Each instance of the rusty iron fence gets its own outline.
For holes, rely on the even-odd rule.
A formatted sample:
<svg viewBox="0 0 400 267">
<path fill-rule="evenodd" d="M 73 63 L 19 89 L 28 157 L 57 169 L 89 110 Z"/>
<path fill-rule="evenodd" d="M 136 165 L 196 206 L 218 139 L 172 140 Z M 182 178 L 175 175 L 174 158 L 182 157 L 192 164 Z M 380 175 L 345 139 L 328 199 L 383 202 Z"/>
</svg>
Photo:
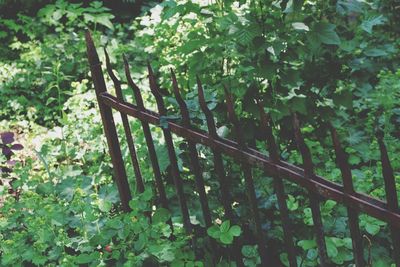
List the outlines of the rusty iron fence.
<svg viewBox="0 0 400 267">
<path fill-rule="evenodd" d="M 271 266 L 271 261 L 268 257 L 268 250 L 257 203 L 252 168 L 259 168 L 272 178 L 279 208 L 284 236 L 284 249 L 287 253 L 290 266 L 297 266 L 296 252 L 286 199 L 283 179 L 287 180 L 306 190 L 309 198 L 319 258 L 320 266 L 333 266 L 327 254 L 324 230 L 320 207 L 321 201 L 330 199 L 347 207 L 348 224 L 352 244 L 355 266 L 368 266 L 368 261 L 359 224 L 359 212 L 364 213 L 388 223 L 391 234 L 392 246 L 392 253 L 396 266 L 400 267 L 400 215 L 394 175 L 382 132 L 377 132 L 376 136 L 381 155 L 382 171 L 386 196 L 386 202 L 355 191 L 353 186 L 351 170 L 348 160 L 348 156 L 341 144 L 335 129 L 329 126 L 337 164 L 342 174 L 342 184 L 338 184 L 315 174 L 311 153 L 303 138 L 298 116 L 293 114 L 293 128 L 295 140 L 303 161 L 302 169 L 280 159 L 278 148 L 273 135 L 270 117 L 264 110 L 262 100 L 256 99 L 260 114 L 260 129 L 268 146 L 269 157 L 246 145 L 241 126 L 234 110 L 232 95 L 225 89 L 228 118 L 233 126 L 236 140 L 228 140 L 218 136 L 213 115 L 207 106 L 201 81 L 197 78 L 199 104 L 206 119 L 208 132 L 197 129 L 191 122 L 188 109 L 185 102 L 181 96 L 176 77 L 171 69 L 171 76 L 174 95 L 180 109 L 181 124 L 167 120 L 167 126 L 160 126 L 160 118 L 168 114 L 154 74 L 150 64 L 148 64 L 148 73 L 151 91 L 155 98 L 158 109 L 158 114 L 145 108 L 140 90 L 131 77 L 127 58 L 123 58 L 126 78 L 129 86 L 133 91 L 136 104 L 126 102 L 122 93 L 120 80 L 114 75 L 107 52 L 105 51 L 107 72 L 114 84 L 116 96 L 108 94 L 100 62 L 90 32 L 86 33 L 87 53 L 96 94 L 114 171 L 115 181 L 118 188 L 123 211 L 128 211 L 131 194 L 116 128 L 113 117 L 113 109 L 120 113 L 134 170 L 137 192 L 143 192 L 144 185 L 127 116 L 135 117 L 140 121 L 147 146 L 149 158 L 154 172 L 154 179 L 160 205 L 168 209 L 169 205 L 164 183 L 158 162 L 155 147 L 150 129 L 150 124 L 161 127 L 170 162 L 171 173 L 179 202 L 184 227 L 188 234 L 192 233 L 193 227 L 190 221 L 188 205 L 179 171 L 172 133 L 186 140 L 191 167 L 206 227 L 212 226 L 212 219 L 196 145 L 200 144 L 210 148 L 212 153 L 215 172 L 219 180 L 221 200 L 226 219 L 233 219 L 231 185 L 224 168 L 223 155 L 231 157 L 240 164 L 245 182 L 245 188 L 252 216 L 251 220 L 261 260 L 262 266 Z M 235 242 L 232 250 L 239 265 L 243 265 Z"/>
</svg>

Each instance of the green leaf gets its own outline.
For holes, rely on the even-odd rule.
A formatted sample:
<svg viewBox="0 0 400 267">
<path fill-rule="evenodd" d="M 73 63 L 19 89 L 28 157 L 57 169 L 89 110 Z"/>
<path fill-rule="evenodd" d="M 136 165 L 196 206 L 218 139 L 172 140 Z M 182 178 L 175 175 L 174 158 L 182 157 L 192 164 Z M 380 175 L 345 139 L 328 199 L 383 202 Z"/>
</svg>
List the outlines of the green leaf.
<svg viewBox="0 0 400 267">
<path fill-rule="evenodd" d="M 361 27 L 362 29 L 370 34 L 372 33 L 373 27 L 377 25 L 381 25 L 385 23 L 386 22 L 386 18 L 382 15 L 378 15 L 380 16 L 373 16 L 368 18 L 362 22 Z"/>
<path fill-rule="evenodd" d="M 299 205 L 298 201 L 291 195 L 288 195 L 287 202 L 287 206 L 290 211 L 293 211 L 298 209 Z"/>
<path fill-rule="evenodd" d="M 114 29 L 114 27 L 111 21 L 109 20 L 114 16 L 110 16 L 109 14 L 103 14 L 105 15 L 98 16 L 95 21 L 100 24 L 107 27 L 108 28 L 112 30 Z"/>
<path fill-rule="evenodd" d="M 75 262 L 79 264 L 86 264 L 91 262 L 100 257 L 99 252 L 93 252 L 95 253 L 88 254 L 84 253 L 79 255 L 75 258 Z"/>
<path fill-rule="evenodd" d="M 154 213 L 152 219 L 153 217 L 153 223 L 163 223 L 167 222 L 170 218 L 171 217 L 170 213 L 167 209 L 163 208 L 158 208 Z"/>
<path fill-rule="evenodd" d="M 134 243 L 134 248 L 137 252 L 138 251 L 142 250 L 145 246 L 147 242 L 147 237 L 144 233 L 140 233 L 139 236 L 138 240 L 135 242 Z"/>
<path fill-rule="evenodd" d="M 156 152 L 160 169 L 161 172 L 164 172 L 170 164 L 169 158 L 168 156 L 168 152 L 165 146 L 156 144 Z"/>
<path fill-rule="evenodd" d="M 315 240 L 302 240 L 298 242 L 298 245 L 304 250 L 308 250 L 312 248 L 315 248 L 317 245 Z"/>
<path fill-rule="evenodd" d="M 338 251 L 334 242 L 329 238 L 325 238 L 327 250 L 328 256 L 332 258 L 336 257 L 338 255 Z"/>
<path fill-rule="evenodd" d="M 317 37 L 321 43 L 332 45 L 339 45 L 340 43 L 340 39 L 336 32 L 335 31 L 336 26 L 333 24 L 326 22 L 320 22 L 316 24 L 315 23 L 313 30 L 314 33 L 316 33 Z"/>
<path fill-rule="evenodd" d="M 141 193 L 141 198 L 142 200 L 148 202 L 146 201 L 150 201 L 153 197 L 153 192 L 151 188 L 149 187 L 148 186 L 142 194 Z"/>
<path fill-rule="evenodd" d="M 241 228 L 237 225 L 232 226 L 229 230 L 229 233 L 233 236 L 237 237 L 240 236 L 241 232 Z"/>
<path fill-rule="evenodd" d="M 112 207 L 112 203 L 111 202 L 106 200 L 100 199 L 99 202 L 98 206 L 101 211 L 104 212 L 108 212 L 110 211 Z"/>
<path fill-rule="evenodd" d="M 365 226 L 365 230 L 370 234 L 374 236 L 374 235 L 378 234 L 380 230 L 380 226 L 379 225 L 367 223 Z"/>
<path fill-rule="evenodd" d="M 296 23 L 292 23 L 292 27 L 297 30 L 304 31 L 309 31 L 309 27 L 305 24 L 301 22 L 294 22 Z"/>
<path fill-rule="evenodd" d="M 280 260 L 284 266 L 289 267 L 290 265 L 288 258 L 288 254 L 286 253 L 281 253 L 280 256 Z"/>
<path fill-rule="evenodd" d="M 350 128 L 349 131 L 349 136 L 347 137 L 347 141 L 348 141 L 350 145 L 355 145 L 361 143 L 365 138 L 364 133 L 362 131 L 358 131 L 353 128 Z"/>
<path fill-rule="evenodd" d="M 48 195 L 52 193 L 54 189 L 54 187 L 52 183 L 50 182 L 46 182 L 48 183 L 43 183 L 38 185 L 36 188 L 36 193 L 43 195 Z"/>
<path fill-rule="evenodd" d="M 220 236 L 220 241 L 224 244 L 228 244 L 226 245 L 232 244 L 233 240 L 233 236 L 228 232 L 222 232 Z"/>
<path fill-rule="evenodd" d="M 377 48 L 371 48 L 365 51 L 364 52 L 365 55 L 372 57 L 374 57 L 387 56 L 388 54 L 385 50 Z"/>
<path fill-rule="evenodd" d="M 217 239 L 219 238 L 221 233 L 219 227 L 215 225 L 207 229 L 207 234 L 213 238 Z"/>
<path fill-rule="evenodd" d="M 341 49 L 347 52 L 350 52 L 356 49 L 357 45 L 357 42 L 355 40 L 352 40 L 348 41 L 341 41 L 340 46 Z"/>
<path fill-rule="evenodd" d="M 230 221 L 228 220 L 226 221 L 225 221 L 221 224 L 220 229 L 221 232 L 224 233 L 229 231 L 230 225 Z"/>
</svg>

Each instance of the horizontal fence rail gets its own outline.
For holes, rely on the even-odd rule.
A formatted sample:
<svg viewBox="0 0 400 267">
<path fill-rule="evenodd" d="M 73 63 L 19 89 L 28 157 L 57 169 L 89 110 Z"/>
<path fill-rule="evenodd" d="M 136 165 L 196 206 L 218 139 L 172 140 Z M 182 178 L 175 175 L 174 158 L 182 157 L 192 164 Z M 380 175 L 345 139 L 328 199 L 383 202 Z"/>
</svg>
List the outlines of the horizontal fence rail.
<svg viewBox="0 0 400 267">
<path fill-rule="evenodd" d="M 296 252 L 283 180 L 287 180 L 305 189 L 309 199 L 319 257 L 320 266 L 333 266 L 327 255 L 324 230 L 320 207 L 321 201 L 331 199 L 345 206 L 347 210 L 348 222 L 354 257 L 355 266 L 367 266 L 359 223 L 359 214 L 362 212 L 388 223 L 393 245 L 393 256 L 396 266 L 400 267 L 400 215 L 394 175 L 388 155 L 382 132 L 377 132 L 377 139 L 381 156 L 383 178 L 387 202 L 372 197 L 355 191 L 353 186 L 351 170 L 346 153 L 341 144 L 336 131 L 333 126 L 326 124 L 330 131 L 337 164 L 342 174 L 342 185 L 315 174 L 311 153 L 304 140 L 301 130 L 299 118 L 294 112 L 292 119 L 294 138 L 303 161 L 303 168 L 291 164 L 280 160 L 278 146 L 275 141 L 269 116 L 264 110 L 262 100 L 255 99 L 260 111 L 260 130 L 267 144 L 269 157 L 246 145 L 240 123 L 234 111 L 232 95 L 225 89 L 228 120 L 232 123 L 236 141 L 222 138 L 217 135 L 214 118 L 205 101 L 203 88 L 200 80 L 197 76 L 198 95 L 200 107 L 205 116 L 208 131 L 199 130 L 192 125 L 186 104 L 181 95 L 175 74 L 171 69 L 172 89 L 180 111 L 182 124 L 164 119 L 167 113 L 155 76 L 149 62 L 148 68 L 150 87 L 158 108 L 158 114 L 145 108 L 139 87 L 135 84 L 130 75 L 129 64 L 124 56 L 125 73 L 129 86 L 133 91 L 136 104 L 126 102 L 121 91 L 121 83 L 114 74 L 106 51 L 105 50 L 107 71 L 114 84 L 117 96 L 113 96 L 107 92 L 99 59 L 91 37 L 88 32 L 86 36 L 88 57 L 100 111 L 114 169 L 115 179 L 120 195 L 123 210 L 129 211 L 129 202 L 131 195 L 112 112 L 114 110 L 120 112 L 135 174 L 137 192 L 143 192 L 144 186 L 127 116 L 137 118 L 141 123 L 155 179 L 155 183 L 161 206 L 168 209 L 168 202 L 149 125 L 153 125 L 161 127 L 167 148 L 170 161 L 171 173 L 178 199 L 185 230 L 189 235 L 193 230 L 190 221 L 188 205 L 179 171 L 172 137 L 172 133 L 183 138 L 188 146 L 190 169 L 193 175 L 206 227 L 212 226 L 212 219 L 196 145 L 201 144 L 211 149 L 215 171 L 220 185 L 221 201 L 227 219 L 233 220 L 231 186 L 230 181 L 225 172 L 222 154 L 231 157 L 241 166 L 245 184 L 245 188 L 251 212 L 254 234 L 263 266 L 272 266 L 260 217 L 254 185 L 253 169 L 258 168 L 272 178 L 283 228 L 285 251 L 288 255 L 288 261 L 291 267 L 297 266 Z M 240 255 L 240 244 L 235 241 L 232 248 L 232 252 L 239 266 L 244 266 Z"/>
</svg>

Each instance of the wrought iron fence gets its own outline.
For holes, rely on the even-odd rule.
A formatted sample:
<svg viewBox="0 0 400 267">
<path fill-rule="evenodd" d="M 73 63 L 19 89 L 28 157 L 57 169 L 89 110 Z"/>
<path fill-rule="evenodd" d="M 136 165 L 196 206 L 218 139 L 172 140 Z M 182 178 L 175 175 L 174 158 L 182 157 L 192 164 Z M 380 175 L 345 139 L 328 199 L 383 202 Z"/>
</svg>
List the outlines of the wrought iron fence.
<svg viewBox="0 0 400 267">
<path fill-rule="evenodd" d="M 246 145 L 241 126 L 234 111 L 233 96 L 225 89 L 228 118 L 232 125 L 237 140 L 228 140 L 218 136 L 213 115 L 207 106 L 201 81 L 197 78 L 199 104 L 205 116 L 208 128 L 207 132 L 198 129 L 192 125 L 187 106 L 181 95 L 174 72 L 170 70 L 174 95 L 180 109 L 181 124 L 169 120 L 162 127 L 159 120 L 168 114 L 154 74 L 149 63 L 148 72 L 151 91 L 155 98 L 158 109 L 158 114 L 145 108 L 140 90 L 131 77 L 127 58 L 123 58 L 126 78 L 129 86 L 133 91 L 136 104 L 125 102 L 121 87 L 121 83 L 113 72 L 107 52 L 105 51 L 107 72 L 114 84 L 116 96 L 108 94 L 98 55 L 89 31 L 86 35 L 87 51 L 92 77 L 106 137 L 114 169 L 115 181 L 119 191 L 123 211 L 128 211 L 131 194 L 115 124 L 113 117 L 113 110 L 118 111 L 121 116 L 135 175 L 137 191 L 143 193 L 144 185 L 127 116 L 140 120 L 154 174 L 155 185 L 160 205 L 168 210 L 169 204 L 149 124 L 161 127 L 167 149 L 170 162 L 171 173 L 179 202 L 184 227 L 187 233 L 193 233 L 189 215 L 189 210 L 177 162 L 172 133 L 186 139 L 191 167 L 206 227 L 212 226 L 212 219 L 196 145 L 200 144 L 210 148 L 213 156 L 212 160 L 220 187 L 221 200 L 226 219 L 234 219 L 232 204 L 234 200 L 231 194 L 231 185 L 224 168 L 223 155 L 231 156 L 241 167 L 245 182 L 247 196 L 252 216 L 251 220 L 255 230 L 254 236 L 257 242 L 262 266 L 271 266 L 259 212 L 252 172 L 252 168 L 259 168 L 273 178 L 274 186 L 281 218 L 284 235 L 284 242 L 290 266 L 296 266 L 296 252 L 283 181 L 285 179 L 305 189 L 308 194 L 319 256 L 320 266 L 332 266 L 327 254 L 323 224 L 320 205 L 322 200 L 330 199 L 347 207 L 348 222 L 352 244 L 355 266 L 367 266 L 359 223 L 359 214 L 362 212 L 388 223 L 391 233 L 393 252 L 396 266 L 400 266 L 400 216 L 394 174 L 388 155 L 382 132 L 377 132 L 376 136 L 381 156 L 382 170 L 387 202 L 383 201 L 355 191 L 352 180 L 352 176 L 347 154 L 341 144 L 335 129 L 329 125 L 337 163 L 342 175 L 342 184 L 338 184 L 316 174 L 310 151 L 305 142 L 301 131 L 298 116 L 294 113 L 292 117 L 295 141 L 304 163 L 302 169 L 280 159 L 278 148 L 273 135 L 270 117 L 264 110 L 262 100 L 256 99 L 260 114 L 260 129 L 268 145 L 269 157 Z M 239 265 L 243 265 L 237 244 L 233 243 L 233 252 Z"/>
</svg>

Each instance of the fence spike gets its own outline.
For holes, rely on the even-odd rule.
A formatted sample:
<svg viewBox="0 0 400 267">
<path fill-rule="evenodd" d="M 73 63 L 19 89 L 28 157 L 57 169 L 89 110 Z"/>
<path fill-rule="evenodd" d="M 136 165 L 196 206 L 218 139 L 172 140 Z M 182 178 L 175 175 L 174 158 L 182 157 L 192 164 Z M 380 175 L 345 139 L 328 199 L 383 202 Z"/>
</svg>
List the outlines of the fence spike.
<svg viewBox="0 0 400 267">
<path fill-rule="evenodd" d="M 269 266 L 268 261 L 269 263 L 267 252 L 266 245 L 263 233 L 261 222 L 259 215 L 258 207 L 253 178 L 251 168 L 249 164 L 245 161 L 241 161 L 243 172 L 245 178 L 246 188 L 247 193 L 251 208 L 254 223 L 256 231 L 256 237 L 262 265 L 265 266 Z M 244 137 L 240 126 L 239 121 L 234 111 L 234 106 L 233 97 L 229 91 L 224 87 L 228 116 L 229 119 L 233 125 L 238 145 L 243 149 L 247 148 L 246 147 Z"/>
<path fill-rule="evenodd" d="M 149 62 L 147 62 L 147 63 L 149 78 L 150 89 L 152 93 L 155 98 L 159 112 L 161 116 L 166 116 L 167 112 L 167 111 L 164 104 L 163 99 L 156 81 L 153 70 Z"/>
<path fill-rule="evenodd" d="M 218 177 L 220 186 L 222 203 L 224 208 L 226 217 L 233 222 L 233 212 L 231 204 L 230 184 L 226 176 L 224 168 L 222 156 L 220 151 L 214 148 L 211 148 L 213 154 L 214 160 L 214 167 Z M 198 90 L 198 96 L 200 107 L 206 118 L 208 131 L 209 135 L 214 138 L 219 138 L 216 129 L 215 121 L 212 113 L 208 107 L 204 96 L 204 92 L 201 81 L 198 75 L 196 75 Z"/>
<path fill-rule="evenodd" d="M 284 241 L 288 257 L 290 267 L 297 267 L 296 254 L 295 247 L 293 241 L 293 235 L 291 225 L 289 218 L 289 213 L 287 205 L 286 200 L 283 181 L 279 175 L 275 175 L 273 178 L 274 187 L 277 197 L 282 223 L 284 234 Z M 264 110 L 263 106 L 263 102 L 256 99 L 260 114 L 260 131 L 265 134 L 265 138 L 267 142 L 269 154 L 272 161 L 277 164 L 280 162 L 278 148 L 272 131 L 271 120 L 269 116 Z"/>
<path fill-rule="evenodd" d="M 314 230 L 315 228 L 317 242 L 319 255 L 322 267 L 329 266 L 329 262 L 326 249 L 326 244 L 323 229 L 322 219 L 321 215 L 319 195 L 309 191 L 310 207 L 312 212 L 312 216 L 314 224 Z M 302 156 L 303 163 L 304 169 L 304 175 L 306 179 L 313 179 L 314 173 L 314 166 L 312 160 L 311 153 L 303 138 L 300 128 L 300 123 L 297 114 L 293 113 L 292 115 L 293 125 L 296 142 Z"/>
<path fill-rule="evenodd" d="M 211 111 L 208 107 L 204 96 L 204 92 L 202 84 L 200 79 L 199 76 L 196 75 L 198 89 L 198 93 L 199 103 L 202 110 L 205 115 L 207 123 L 208 131 L 211 136 L 215 138 L 219 137 L 218 136 L 216 130 L 215 121 L 213 115 Z"/>
<path fill-rule="evenodd" d="M 175 73 L 174 72 L 171 67 L 171 69 L 170 69 L 173 86 L 173 89 L 174 95 L 177 101 L 180 108 L 181 113 L 182 117 L 182 121 L 184 126 L 189 128 L 191 127 L 190 118 L 189 112 L 186 104 L 181 95 Z"/>
<path fill-rule="evenodd" d="M 213 154 L 214 160 L 214 166 L 217 176 L 219 180 L 221 195 L 221 199 L 224 209 L 225 213 L 225 217 L 231 221 L 234 221 L 234 217 L 232 208 L 231 204 L 232 202 L 232 198 L 230 192 L 230 184 L 226 175 L 225 172 L 222 156 L 220 151 L 214 148 L 211 148 Z M 208 107 L 204 96 L 204 92 L 202 84 L 200 79 L 198 75 L 196 75 L 197 84 L 198 90 L 198 98 L 200 107 L 206 118 L 208 132 L 211 137 L 215 139 L 219 138 L 216 129 L 215 121 L 213 115 L 211 111 Z M 241 254 L 239 241 L 235 241 L 232 248 L 232 252 L 239 267 L 243 266 L 243 260 Z"/>
<path fill-rule="evenodd" d="M 336 130 L 331 124 L 328 124 L 331 132 L 332 142 L 333 143 L 336 157 L 336 161 L 341 171 L 343 183 L 344 192 L 350 195 L 354 193 L 354 190 L 350 165 L 348 163 L 348 156 L 342 147 Z M 347 206 L 347 212 L 349 219 L 349 228 L 352 241 L 353 254 L 354 256 L 356 266 L 365 266 L 365 263 L 363 255 L 363 249 L 362 238 L 359 226 L 359 212 L 355 209 Z"/>
<path fill-rule="evenodd" d="M 143 110 L 145 109 L 142 96 L 140 90 L 140 89 L 137 85 L 133 80 L 130 73 L 130 69 L 129 64 L 127 58 L 125 54 L 123 54 L 123 59 L 124 65 L 125 75 L 127 79 L 128 84 L 131 88 L 134 94 L 136 104 L 139 108 Z"/>
<path fill-rule="evenodd" d="M 205 189 L 204 179 L 203 178 L 196 147 L 195 143 L 191 141 L 187 141 L 192 171 L 195 177 L 196 186 L 199 194 L 203 215 L 205 222 L 206 227 L 208 228 L 212 226 L 212 222 L 210 210 L 208 205 L 207 196 Z M 182 116 L 183 121 L 183 125 L 188 128 L 192 128 L 191 125 L 188 108 L 180 93 L 178 83 L 174 72 L 171 68 L 171 74 L 173 85 L 173 89 L 175 97 L 179 105 Z"/>
<path fill-rule="evenodd" d="M 274 138 L 271 123 L 271 119 L 269 115 L 264 110 L 262 101 L 256 100 L 259 109 L 260 115 L 260 123 L 261 128 L 260 130 L 265 133 L 265 137 L 267 142 L 268 147 L 269 155 L 272 161 L 276 162 L 280 161 L 279 157 L 280 158 L 277 145 Z"/>
<path fill-rule="evenodd" d="M 141 119 L 141 123 L 146 142 L 147 147 L 154 174 L 155 180 L 160 202 L 163 208 L 169 209 L 169 207 L 164 185 L 158 161 L 153 139 L 151 133 L 149 125 L 146 121 L 142 120 Z M 136 104 L 141 111 L 145 110 L 144 106 L 143 101 L 139 87 L 135 84 L 132 78 L 130 73 L 130 69 L 128 61 L 125 55 L 123 55 L 125 74 L 128 84 L 133 91 L 136 103 Z M 169 221 L 172 230 L 172 221 Z"/>
<path fill-rule="evenodd" d="M 171 172 L 174 182 L 180 204 L 184 227 L 188 233 L 192 233 L 192 226 L 190 221 L 189 210 L 187 204 L 186 199 L 183 188 L 183 183 L 179 173 L 178 165 L 175 151 L 173 142 L 172 135 L 168 127 L 161 127 L 163 132 L 164 137 L 167 148 L 170 161 Z M 161 116 L 166 116 L 167 112 L 161 95 L 152 69 L 150 64 L 148 61 L 148 67 L 150 87 L 151 91 L 156 99 L 158 109 Z"/>
<path fill-rule="evenodd" d="M 87 31 L 85 35 L 87 51 L 87 55 L 89 63 L 94 86 L 99 107 L 104 130 L 106 137 L 114 171 L 114 176 L 120 196 L 123 211 L 130 211 L 129 202 L 131 199 L 131 194 L 129 184 L 127 180 L 126 172 L 123 160 L 118 137 L 111 108 L 103 103 L 101 96 L 107 92 L 103 74 L 102 72 L 101 65 L 93 40 L 89 31 Z"/>
<path fill-rule="evenodd" d="M 128 144 L 128 148 L 130 153 L 131 160 L 135 175 L 136 185 L 137 190 L 140 194 L 144 192 L 144 184 L 138 160 L 136 151 L 128 118 L 126 114 L 120 112 L 121 117 L 126 138 Z M 124 102 L 123 94 L 121 88 L 121 83 L 119 79 L 115 75 L 113 71 L 109 56 L 105 47 L 104 50 L 106 61 L 106 65 L 107 71 L 114 84 L 115 89 L 118 100 Z"/>
</svg>

